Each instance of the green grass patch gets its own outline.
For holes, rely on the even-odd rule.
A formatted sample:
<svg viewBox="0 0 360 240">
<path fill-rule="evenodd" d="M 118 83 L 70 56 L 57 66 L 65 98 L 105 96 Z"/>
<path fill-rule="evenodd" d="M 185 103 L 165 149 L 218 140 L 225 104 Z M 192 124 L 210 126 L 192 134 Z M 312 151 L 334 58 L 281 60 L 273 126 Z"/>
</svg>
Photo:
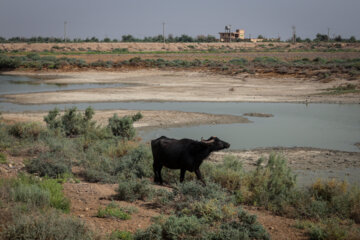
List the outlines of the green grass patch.
<svg viewBox="0 0 360 240">
<path fill-rule="evenodd" d="M 41 180 L 26 176 L 23 175 L 16 179 L 2 180 L 0 183 L 0 192 L 4 199 L 7 199 L 7 201 L 12 201 L 25 203 L 32 207 L 49 208 L 53 208 L 58 209 L 66 213 L 68 213 L 70 209 L 70 202 L 64 195 L 62 191 L 63 190 L 62 185 L 53 179 L 45 179 Z"/>
<path fill-rule="evenodd" d="M 7 159 L 5 154 L 4 153 L 0 153 L 0 164 L 6 164 L 7 163 Z"/>
<path fill-rule="evenodd" d="M 115 230 L 117 231 L 112 232 L 109 238 L 109 240 L 133 240 L 134 238 L 133 239 L 133 234 L 131 232 L 125 231 Z"/>
<path fill-rule="evenodd" d="M 131 218 L 131 216 L 127 213 L 125 212 L 115 204 L 114 203 L 110 203 L 104 208 L 99 208 L 97 213 L 97 217 L 102 218 L 114 218 L 123 220 L 127 220 Z"/>
</svg>

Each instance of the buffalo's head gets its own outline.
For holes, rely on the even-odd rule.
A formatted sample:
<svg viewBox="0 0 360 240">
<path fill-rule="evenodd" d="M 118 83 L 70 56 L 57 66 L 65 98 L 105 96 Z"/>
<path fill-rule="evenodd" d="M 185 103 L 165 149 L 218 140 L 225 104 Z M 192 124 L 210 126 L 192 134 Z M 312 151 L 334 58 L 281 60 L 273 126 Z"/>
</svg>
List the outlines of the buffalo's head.
<svg viewBox="0 0 360 240">
<path fill-rule="evenodd" d="M 226 142 L 221 140 L 218 138 L 214 136 L 211 136 L 210 138 L 206 140 L 202 139 L 201 138 L 201 142 L 205 143 L 212 147 L 212 150 L 215 151 L 216 151 L 228 148 L 230 147 L 230 144 Z"/>
</svg>

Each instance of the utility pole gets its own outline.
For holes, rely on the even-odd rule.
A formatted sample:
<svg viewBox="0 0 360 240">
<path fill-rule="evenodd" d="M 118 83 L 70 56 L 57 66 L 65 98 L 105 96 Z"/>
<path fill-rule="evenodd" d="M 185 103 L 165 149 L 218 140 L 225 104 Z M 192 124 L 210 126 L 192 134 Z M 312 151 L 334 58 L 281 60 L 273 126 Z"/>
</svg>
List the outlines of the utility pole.
<svg viewBox="0 0 360 240">
<path fill-rule="evenodd" d="M 66 27 L 67 21 L 64 21 L 64 42 L 66 42 Z"/>
<path fill-rule="evenodd" d="M 231 25 L 229 25 L 229 41 L 231 44 Z"/>
<path fill-rule="evenodd" d="M 296 42 L 296 28 L 293 24 L 292 28 L 293 34 L 293 44 L 297 43 Z"/>
<path fill-rule="evenodd" d="M 163 28 L 163 42 L 165 46 L 165 22 L 162 22 Z"/>
<path fill-rule="evenodd" d="M 328 26 L 328 30 L 327 34 L 328 40 L 327 40 L 329 43 L 330 39 L 330 28 Z"/>
</svg>

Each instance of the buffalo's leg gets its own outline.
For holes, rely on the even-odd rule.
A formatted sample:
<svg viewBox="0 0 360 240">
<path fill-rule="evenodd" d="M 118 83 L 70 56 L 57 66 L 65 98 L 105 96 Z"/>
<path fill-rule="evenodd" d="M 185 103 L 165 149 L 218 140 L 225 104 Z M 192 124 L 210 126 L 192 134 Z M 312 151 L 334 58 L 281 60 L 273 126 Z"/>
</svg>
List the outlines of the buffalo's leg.
<svg viewBox="0 0 360 240">
<path fill-rule="evenodd" d="M 154 177 L 154 182 L 158 183 L 162 185 L 163 183 L 163 181 L 161 175 L 162 166 L 160 165 L 153 164 L 155 165 L 153 165 Z"/>
<path fill-rule="evenodd" d="M 196 175 L 198 180 L 200 180 L 206 187 L 206 184 L 202 177 L 200 170 L 201 169 L 196 169 L 195 172 Z"/>
<path fill-rule="evenodd" d="M 181 169 L 180 176 L 180 182 L 183 182 L 184 180 L 186 169 Z"/>
</svg>

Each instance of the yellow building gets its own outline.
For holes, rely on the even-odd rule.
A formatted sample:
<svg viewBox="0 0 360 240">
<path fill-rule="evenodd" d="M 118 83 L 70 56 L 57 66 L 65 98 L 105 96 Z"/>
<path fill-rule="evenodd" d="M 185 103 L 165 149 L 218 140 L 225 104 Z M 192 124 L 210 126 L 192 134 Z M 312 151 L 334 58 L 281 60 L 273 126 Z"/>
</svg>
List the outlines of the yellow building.
<svg viewBox="0 0 360 240">
<path fill-rule="evenodd" d="M 235 41 L 239 39 L 244 40 L 245 38 L 245 30 L 241 29 L 238 29 L 234 32 L 227 31 L 225 32 L 220 32 L 220 41 L 222 42 L 226 42 Z"/>
</svg>

